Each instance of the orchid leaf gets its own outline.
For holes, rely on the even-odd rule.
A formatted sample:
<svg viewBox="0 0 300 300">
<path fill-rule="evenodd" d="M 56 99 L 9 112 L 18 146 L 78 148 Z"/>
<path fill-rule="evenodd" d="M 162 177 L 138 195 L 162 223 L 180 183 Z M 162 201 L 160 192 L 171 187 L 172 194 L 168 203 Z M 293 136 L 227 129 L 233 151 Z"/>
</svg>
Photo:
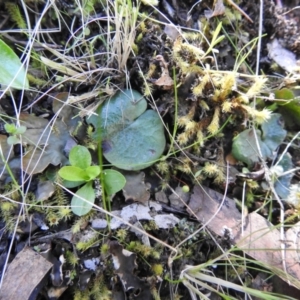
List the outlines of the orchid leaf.
<svg viewBox="0 0 300 300">
<path fill-rule="evenodd" d="M 147 102 L 141 94 L 133 90 L 124 90 L 119 92 L 97 109 L 98 116 L 93 115 L 86 121 L 94 126 L 95 130 L 93 138 L 102 141 L 103 155 L 109 162 L 120 169 L 129 170 L 138 170 L 143 169 L 153 164 L 162 154 L 166 144 L 163 125 L 159 116 L 154 110 L 146 110 L 147 106 Z"/>
</svg>

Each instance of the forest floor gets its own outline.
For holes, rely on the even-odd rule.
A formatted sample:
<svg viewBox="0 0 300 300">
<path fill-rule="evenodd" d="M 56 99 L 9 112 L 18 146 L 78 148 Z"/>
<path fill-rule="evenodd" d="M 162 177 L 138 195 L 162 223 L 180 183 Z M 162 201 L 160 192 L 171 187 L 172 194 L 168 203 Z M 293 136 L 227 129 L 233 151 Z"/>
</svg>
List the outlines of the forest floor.
<svg viewBox="0 0 300 300">
<path fill-rule="evenodd" d="M 1 299 L 82 299 L 138 299 L 300 299 L 300 224 L 299 220 L 300 198 L 300 113 L 299 98 L 300 12 L 297 1 L 189 0 L 123 0 L 89 0 L 25 1 L 0 1 L 0 111 L 0 243 Z"/>
</svg>

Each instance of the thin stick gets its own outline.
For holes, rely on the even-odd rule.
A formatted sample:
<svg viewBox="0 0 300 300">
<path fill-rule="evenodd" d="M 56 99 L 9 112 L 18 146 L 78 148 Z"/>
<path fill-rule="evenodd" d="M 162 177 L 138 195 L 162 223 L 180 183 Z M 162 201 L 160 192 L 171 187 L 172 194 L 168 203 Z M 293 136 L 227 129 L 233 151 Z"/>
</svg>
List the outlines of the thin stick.
<svg viewBox="0 0 300 300">
<path fill-rule="evenodd" d="M 227 0 L 228 4 L 232 5 L 234 9 L 238 10 L 246 19 L 252 23 L 253 23 L 253 21 L 242 9 L 231 0 Z"/>
</svg>

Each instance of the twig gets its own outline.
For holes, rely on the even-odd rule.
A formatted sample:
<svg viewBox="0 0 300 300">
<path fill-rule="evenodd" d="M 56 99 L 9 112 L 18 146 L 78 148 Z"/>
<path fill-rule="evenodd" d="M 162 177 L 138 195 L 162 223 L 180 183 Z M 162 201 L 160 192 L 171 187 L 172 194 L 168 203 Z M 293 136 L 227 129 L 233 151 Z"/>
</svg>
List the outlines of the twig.
<svg viewBox="0 0 300 300">
<path fill-rule="evenodd" d="M 232 5 L 233 7 L 234 8 L 240 12 L 246 19 L 252 23 L 253 23 L 253 21 L 242 9 L 231 0 L 226 0 L 228 4 Z"/>
</svg>

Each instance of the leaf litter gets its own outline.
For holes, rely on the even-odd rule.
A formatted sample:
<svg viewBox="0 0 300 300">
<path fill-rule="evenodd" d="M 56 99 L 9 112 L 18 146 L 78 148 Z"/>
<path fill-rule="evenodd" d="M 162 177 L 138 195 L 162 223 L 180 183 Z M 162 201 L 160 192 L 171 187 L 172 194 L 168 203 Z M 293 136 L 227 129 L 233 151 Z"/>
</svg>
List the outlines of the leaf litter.
<svg viewBox="0 0 300 300">
<path fill-rule="evenodd" d="M 51 281 L 42 291 L 54 299 L 96 299 L 100 295 L 105 299 L 153 299 L 155 295 L 158 300 L 178 297 L 197 299 L 187 282 L 177 285 L 177 280 L 186 265 L 200 266 L 218 255 L 217 244 L 223 249 L 240 249 L 262 266 L 299 289 L 297 205 L 299 206 L 297 169 L 293 169 L 300 159 L 297 142 L 290 137 L 298 128 L 297 102 L 293 93 L 298 81 L 297 57 L 299 53 L 297 36 L 289 41 L 283 38 L 281 30 L 293 30 L 293 15 L 289 18 L 270 1 L 266 1 L 264 25 L 272 39 L 263 44 L 263 52 L 270 56 L 261 63 L 264 73 L 271 74 L 269 59 L 275 61 L 283 78 L 274 89 L 264 76 L 252 78 L 245 62 L 252 64 L 256 57 L 249 48 L 240 62 L 221 29 L 236 35 L 229 25 L 232 21 L 240 31 L 239 49 L 255 38 L 250 20 L 258 25 L 258 7 L 255 3 L 212 1 L 179 3 L 163 1 L 160 16 L 164 21 L 170 19 L 175 25 L 164 26 L 140 15 L 139 26 L 134 25 L 134 40 L 127 63 L 129 72 L 126 78 L 121 75 L 119 62 L 102 54 L 107 50 L 104 41 L 87 39 L 88 49 L 99 50 L 92 63 L 83 56 L 76 37 L 63 26 L 59 36 L 52 35 L 52 42 L 59 47 L 64 34 L 67 46 L 74 42 L 66 56 L 48 45 L 40 45 L 52 54 L 43 53 L 39 58 L 48 72 L 40 72 L 57 93 L 51 95 L 46 102 L 29 100 L 29 106 L 35 113 L 21 113 L 13 124 L 13 130 L 0 135 L 1 153 L 5 159 L 0 161 L 2 190 L 1 214 L 3 219 L 2 238 L 4 242 L 9 239 L 9 225 L 16 219 L 24 197 L 16 196 L 11 176 L 22 178 L 22 170 L 30 176 L 29 193 L 26 198 L 29 208 L 18 228 L 17 247 L 28 244 L 38 253 L 47 252 L 47 260 L 52 263 Z M 103 195 L 98 178 L 89 183 L 98 209 L 91 206 L 78 219 L 71 214 L 70 197 L 57 175 L 59 168 L 67 164 L 70 151 L 76 144 L 83 144 L 90 149 L 94 165 L 97 161 L 97 144 L 101 135 L 105 162 L 125 170 L 126 184 L 120 192 L 114 192 L 114 184 L 108 178 L 106 191 L 112 206 L 112 219 L 106 218 L 102 209 Z M 268 187 L 268 170 L 262 163 L 262 159 L 270 170 L 275 191 L 283 201 L 290 199 L 293 190 L 295 200 L 291 206 L 284 201 L 286 225 L 285 241 L 281 241 L 279 207 Z M 68 16 L 76 16 L 76 9 L 64 1 L 57 1 L 54 16 L 59 10 L 68 11 Z M 83 36 L 98 36 L 94 31 L 95 19 L 88 19 Z M 255 289 L 262 290 L 267 279 L 249 269 L 249 273 L 259 282 Z M 225 169 L 227 154 L 235 157 L 230 162 L 231 178 L 227 182 Z M 221 263 L 210 267 L 216 277 L 224 278 Z M 117 13 L 125 12 L 108 3 L 104 15 L 115 9 Z M 232 281 L 240 280 L 241 272 L 229 275 Z M 13 143 L 22 147 L 23 157 L 12 147 Z M 210 292 L 208 287 L 203 293 L 219 299 L 216 292 Z M 109 32 L 109 27 L 100 21 L 101 32 Z M 78 193 L 78 185 L 68 186 L 71 193 Z M 6 242 L 0 264 L 6 258 L 8 246 Z M 118 34 L 117 17 L 113 23 L 115 38 Z M 185 28 L 203 28 L 203 35 Z M 291 88 L 293 96 L 286 103 L 279 99 L 291 94 Z M 241 298 L 242 293 L 232 290 L 230 296 Z M 6 108 L 4 120 L 15 112 Z M 268 282 L 268 291 L 276 291 L 276 286 Z M 238 202 L 246 196 L 247 209 Z M 16 251 L 9 256 L 17 264 Z M 161 112 L 166 129 L 157 113 L 156 108 Z M 183 191 L 183 186 L 193 188 L 191 193 Z M 30 85 L 39 87 L 31 76 Z M 98 94 L 104 104 L 97 106 Z M 166 138 L 166 131 L 172 132 L 174 125 L 173 135 Z M 93 14 L 88 5 L 83 11 Z M 278 89 L 286 85 L 288 93 Z M 258 107 L 252 106 L 254 96 Z M 80 195 L 86 199 L 87 190 Z M 280 95 L 274 100 L 270 94 Z M 3 94 L 3 101 L 11 98 Z M 44 108 L 48 100 L 51 108 Z M 141 113 L 134 114 L 141 105 Z M 163 180 L 155 175 L 155 168 Z M 281 113 L 287 126 L 281 122 Z M 17 202 L 10 205 L 9 198 Z M 56 22 L 52 14 L 49 20 Z M 47 74 L 55 74 L 52 79 Z M 178 95 L 173 94 L 176 87 Z M 13 98 L 18 95 L 12 91 Z"/>
</svg>

